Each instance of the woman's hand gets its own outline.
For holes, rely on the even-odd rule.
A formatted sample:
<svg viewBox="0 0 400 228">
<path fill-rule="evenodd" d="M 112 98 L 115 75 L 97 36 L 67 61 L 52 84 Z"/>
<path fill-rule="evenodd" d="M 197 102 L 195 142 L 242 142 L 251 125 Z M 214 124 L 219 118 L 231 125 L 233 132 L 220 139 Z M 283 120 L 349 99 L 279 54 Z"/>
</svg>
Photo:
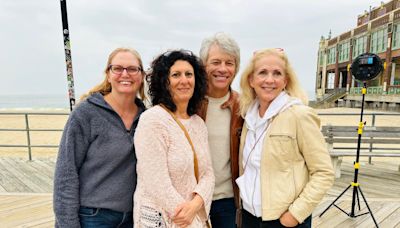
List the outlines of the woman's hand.
<svg viewBox="0 0 400 228">
<path fill-rule="evenodd" d="M 283 213 L 279 219 L 281 224 L 286 227 L 294 227 L 298 225 L 299 223 L 293 216 L 289 211 L 285 211 L 287 212 Z"/>
<path fill-rule="evenodd" d="M 203 199 L 198 195 L 196 194 L 194 198 L 191 201 L 183 203 L 177 206 L 175 210 L 175 215 L 172 219 L 173 222 L 180 227 L 186 227 L 191 224 L 193 220 L 198 212 L 202 207 L 204 203 Z"/>
</svg>

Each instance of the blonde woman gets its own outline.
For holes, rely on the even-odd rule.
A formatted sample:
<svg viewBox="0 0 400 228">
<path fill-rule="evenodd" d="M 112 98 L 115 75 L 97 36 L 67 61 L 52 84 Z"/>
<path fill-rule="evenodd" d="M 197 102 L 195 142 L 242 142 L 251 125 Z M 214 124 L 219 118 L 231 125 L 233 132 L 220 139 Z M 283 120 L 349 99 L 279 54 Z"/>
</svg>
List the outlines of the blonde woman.
<svg viewBox="0 0 400 228">
<path fill-rule="evenodd" d="M 321 200 L 334 181 L 334 174 L 329 156 L 319 126 L 320 122 L 315 112 L 307 106 L 307 99 L 290 64 L 286 55 L 282 49 L 266 49 L 255 52 L 249 64 L 244 71 L 241 80 L 241 86 L 242 94 L 240 100 L 241 114 L 245 120 L 241 137 L 241 142 L 239 158 L 240 170 L 240 176 L 236 181 L 239 187 L 242 201 L 242 227 L 311 227 L 311 213 Z"/>
<path fill-rule="evenodd" d="M 105 70 L 105 77 L 102 83 L 92 89 L 81 101 L 71 114 L 66 124 L 61 141 L 56 166 L 54 185 L 54 208 L 56 227 L 133 227 L 132 210 L 133 206 L 132 199 L 136 184 L 136 159 L 133 138 L 140 114 L 146 109 L 138 97 L 139 93 L 143 99 L 143 81 L 144 73 L 141 58 L 136 50 L 125 48 L 117 48 L 109 56 Z"/>
</svg>

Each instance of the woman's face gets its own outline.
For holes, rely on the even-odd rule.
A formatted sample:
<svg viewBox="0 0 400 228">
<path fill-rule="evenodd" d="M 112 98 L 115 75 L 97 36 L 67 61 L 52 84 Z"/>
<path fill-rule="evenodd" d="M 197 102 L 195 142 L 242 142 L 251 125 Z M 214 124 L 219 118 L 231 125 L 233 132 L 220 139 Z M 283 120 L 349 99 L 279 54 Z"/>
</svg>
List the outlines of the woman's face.
<svg viewBox="0 0 400 228">
<path fill-rule="evenodd" d="M 177 60 L 171 67 L 169 71 L 169 90 L 173 101 L 176 105 L 181 103 L 188 104 L 194 92 L 195 82 L 195 77 L 194 70 L 192 66 L 189 62 L 181 60 Z"/>
<path fill-rule="evenodd" d="M 286 86 L 287 82 L 287 77 L 285 71 L 285 63 L 280 57 L 273 55 L 267 55 L 255 62 L 254 73 L 249 77 L 249 81 L 250 85 L 254 90 L 260 102 L 260 105 L 266 105 L 267 108 L 271 102 L 275 99 Z"/>
<path fill-rule="evenodd" d="M 140 68 L 139 60 L 130 52 L 118 52 L 114 57 L 111 62 L 111 67 L 107 74 L 108 82 L 111 83 L 112 92 L 122 94 L 136 95 L 143 82 L 143 74 Z"/>
</svg>

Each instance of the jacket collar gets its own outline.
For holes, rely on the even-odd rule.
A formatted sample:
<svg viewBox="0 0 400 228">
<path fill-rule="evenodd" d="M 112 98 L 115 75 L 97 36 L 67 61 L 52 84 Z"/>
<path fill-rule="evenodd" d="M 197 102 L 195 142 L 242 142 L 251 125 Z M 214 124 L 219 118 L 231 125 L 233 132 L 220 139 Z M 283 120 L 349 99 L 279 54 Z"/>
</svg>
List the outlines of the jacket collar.
<svg viewBox="0 0 400 228">
<path fill-rule="evenodd" d="M 220 107 L 223 109 L 230 108 L 232 111 L 234 104 L 235 106 L 235 102 L 239 99 L 239 94 L 235 91 L 230 88 L 232 87 L 229 87 L 229 91 L 230 95 L 227 101 L 224 102 Z M 209 102 L 207 97 L 206 96 L 205 101 L 208 105 L 208 101 Z"/>
<path fill-rule="evenodd" d="M 257 97 L 253 103 L 250 107 L 246 114 L 245 119 L 246 125 L 249 130 L 256 130 L 258 127 L 263 126 L 271 119 L 278 114 L 293 105 L 297 105 L 302 104 L 300 100 L 296 98 L 291 97 L 284 91 L 282 91 L 271 103 L 265 113 L 263 117 L 259 117 L 259 111 L 258 113 L 259 105 L 259 101 Z"/>
<path fill-rule="evenodd" d="M 96 92 L 89 96 L 87 99 L 88 102 L 106 109 L 109 110 L 114 111 L 109 104 L 105 101 L 104 97 L 100 92 Z M 146 109 L 144 103 L 140 99 L 136 97 L 135 99 L 135 103 L 138 107 L 138 113 L 140 113 L 144 111 Z"/>
</svg>

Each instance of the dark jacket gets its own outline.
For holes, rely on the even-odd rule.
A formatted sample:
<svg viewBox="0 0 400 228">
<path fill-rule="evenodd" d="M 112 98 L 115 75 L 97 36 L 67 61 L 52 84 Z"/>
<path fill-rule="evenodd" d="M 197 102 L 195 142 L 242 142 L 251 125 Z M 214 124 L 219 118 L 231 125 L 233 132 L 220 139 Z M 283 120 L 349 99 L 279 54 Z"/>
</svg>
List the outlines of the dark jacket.
<svg viewBox="0 0 400 228">
<path fill-rule="evenodd" d="M 132 211 L 133 206 L 132 199 L 136 184 L 136 158 L 133 141 L 134 132 L 140 115 L 145 108 L 142 102 L 137 98 L 135 102 L 138 107 L 138 112 L 129 132 L 119 115 L 107 104 L 100 93 L 95 93 L 79 104 L 70 115 L 64 130 L 59 149 L 54 178 L 54 209 L 56 221 L 56 227 L 80 227 L 78 212 L 80 206 L 109 209 L 124 212 Z"/>
<path fill-rule="evenodd" d="M 230 92 L 230 96 L 228 100 L 220 106 L 223 109 L 229 108 L 231 112 L 230 137 L 230 155 L 231 165 L 232 183 L 235 201 L 236 208 L 239 208 L 239 201 L 240 197 L 239 193 L 239 189 L 235 181 L 239 175 L 239 167 L 238 158 L 240 141 L 240 137 L 241 131 L 243 124 L 243 120 L 239 112 L 239 94 L 231 89 Z M 205 122 L 206 118 L 208 105 L 208 100 L 206 99 L 202 103 L 198 113 L 198 114 Z"/>
</svg>

